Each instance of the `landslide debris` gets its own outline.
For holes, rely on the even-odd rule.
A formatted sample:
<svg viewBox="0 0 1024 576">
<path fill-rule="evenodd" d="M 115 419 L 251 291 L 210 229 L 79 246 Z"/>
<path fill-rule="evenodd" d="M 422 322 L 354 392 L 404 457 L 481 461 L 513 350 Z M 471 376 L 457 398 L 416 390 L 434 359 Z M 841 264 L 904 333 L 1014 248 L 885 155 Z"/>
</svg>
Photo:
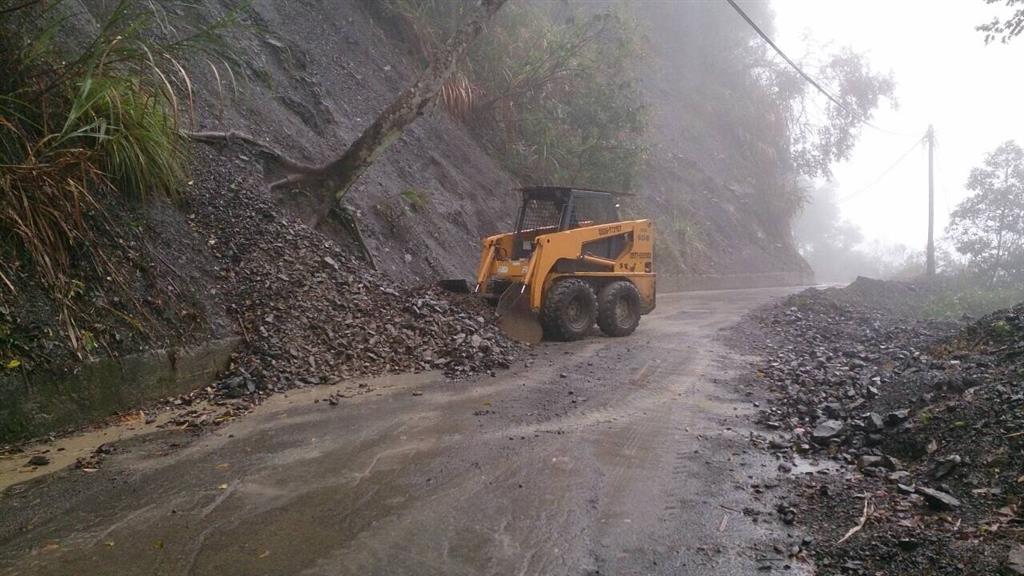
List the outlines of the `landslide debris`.
<svg viewBox="0 0 1024 576">
<path fill-rule="evenodd" d="M 204 238 L 218 262 L 216 290 L 246 343 L 227 374 L 212 392 L 218 397 L 245 397 L 307 385 L 335 383 L 352 378 L 392 373 L 440 370 L 452 378 L 508 367 L 522 346 L 505 337 L 492 322 L 493 314 L 485 305 L 432 288 L 408 288 L 398 285 L 276 205 L 250 171 L 212 164 L 189 189 L 190 225 Z M 230 182 L 226 189 L 218 183 Z"/>
<path fill-rule="evenodd" d="M 771 432 L 754 441 L 794 465 L 807 459 L 827 461 L 823 471 L 793 475 L 791 487 L 799 501 L 797 520 L 817 538 L 813 558 L 821 574 L 998 574 L 1010 568 L 1024 535 L 1024 330 L 1024 304 L 972 321 L 940 322 L 915 319 L 911 313 L 917 306 L 911 287 L 861 280 L 846 289 L 808 290 L 759 311 L 740 328 L 740 336 L 763 356 L 753 389 L 767 390 L 772 397 L 757 417 Z"/>
</svg>

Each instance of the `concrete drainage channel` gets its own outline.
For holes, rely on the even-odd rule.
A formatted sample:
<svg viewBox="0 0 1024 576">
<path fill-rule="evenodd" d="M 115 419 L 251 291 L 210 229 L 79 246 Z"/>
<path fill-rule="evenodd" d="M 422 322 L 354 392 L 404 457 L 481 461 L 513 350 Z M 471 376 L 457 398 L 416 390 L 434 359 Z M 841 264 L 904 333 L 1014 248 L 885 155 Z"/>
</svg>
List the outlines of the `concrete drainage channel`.
<svg viewBox="0 0 1024 576">
<path fill-rule="evenodd" d="M 193 347 L 156 350 L 115 359 L 104 359 L 84 363 L 76 371 L 67 373 L 21 372 L 0 375 L 0 443 L 15 442 L 89 424 L 120 412 L 135 409 L 155 400 L 184 393 L 211 384 L 227 366 L 231 356 L 241 341 L 237 336 L 212 341 Z"/>
</svg>

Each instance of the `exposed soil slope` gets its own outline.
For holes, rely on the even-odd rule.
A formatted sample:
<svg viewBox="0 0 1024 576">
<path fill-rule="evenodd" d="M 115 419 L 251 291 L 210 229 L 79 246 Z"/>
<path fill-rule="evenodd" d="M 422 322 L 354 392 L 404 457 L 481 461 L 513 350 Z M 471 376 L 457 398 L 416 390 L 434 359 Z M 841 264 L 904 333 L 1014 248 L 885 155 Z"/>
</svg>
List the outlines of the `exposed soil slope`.
<svg viewBox="0 0 1024 576">
<path fill-rule="evenodd" d="M 292 155 L 315 163 L 336 157 L 419 71 L 355 0 L 336 2 L 283 3 L 263 1 L 252 2 L 246 16 L 253 28 L 230 32 L 248 84 L 222 102 L 217 80 L 201 61 L 194 64 L 203 111 L 198 129 L 237 130 L 264 139 Z M 402 138 L 376 162 L 351 192 L 348 200 L 358 211 L 368 245 L 379 267 L 394 279 L 414 283 L 439 277 L 469 276 L 477 264 L 480 237 L 510 226 L 518 199 L 509 193 L 514 184 L 466 132 L 438 108 L 415 122 Z M 205 2 L 196 18 L 212 19 L 225 9 L 212 2 Z M 286 205 L 303 214 L 304 199 L 284 199 Z"/>
</svg>

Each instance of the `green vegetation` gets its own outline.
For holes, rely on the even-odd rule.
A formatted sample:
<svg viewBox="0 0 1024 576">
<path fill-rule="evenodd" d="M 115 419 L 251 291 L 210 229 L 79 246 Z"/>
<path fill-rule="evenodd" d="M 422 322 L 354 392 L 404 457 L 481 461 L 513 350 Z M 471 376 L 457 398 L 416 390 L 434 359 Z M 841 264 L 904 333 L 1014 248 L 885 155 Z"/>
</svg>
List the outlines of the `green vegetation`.
<svg viewBox="0 0 1024 576">
<path fill-rule="evenodd" d="M 923 317 L 941 319 L 959 319 L 965 315 L 977 317 L 999 309 L 1008 308 L 1024 301 L 1024 286 L 993 286 L 983 279 L 972 273 L 964 271 L 956 272 L 942 272 L 936 279 L 922 283 L 927 287 L 927 297 L 923 310 Z"/>
<path fill-rule="evenodd" d="M 413 212 L 418 212 L 426 207 L 429 202 L 429 194 L 424 190 L 416 188 L 408 188 L 401 193 L 401 196 L 405 201 Z"/>
<path fill-rule="evenodd" d="M 962 201 L 951 214 L 947 232 L 957 251 L 968 259 L 967 265 L 969 270 L 987 279 L 991 286 L 1024 286 L 1024 149 L 1012 141 L 1007 141 L 987 156 L 983 165 L 972 170 L 965 188 L 974 193 Z"/>
<path fill-rule="evenodd" d="M 799 174 L 811 177 L 830 177 L 832 165 L 849 158 L 857 142 L 864 121 L 870 119 L 873 112 L 885 100 L 892 100 L 896 84 L 890 76 L 873 72 L 863 56 L 847 48 L 828 57 L 824 63 L 816 67 L 814 74 L 818 81 L 836 91 L 835 97 L 842 106 L 830 101 L 825 102 L 825 108 L 819 112 L 820 95 L 800 79 L 793 77 L 795 73 L 789 69 L 775 69 L 772 82 L 782 95 L 795 84 L 801 88 L 785 100 L 789 122 L 793 165 Z"/>
<path fill-rule="evenodd" d="M 151 40 L 147 31 L 155 27 L 157 7 L 130 0 L 123 0 L 109 9 L 93 37 L 79 46 L 63 40 L 59 49 L 55 42 L 78 8 L 62 2 L 30 2 L 0 9 L 0 265 L 0 301 L 16 291 L 16 277 L 33 275 L 48 289 L 60 311 L 62 326 L 76 351 L 89 347 L 93 339 L 84 337 L 74 323 L 75 300 L 83 291 L 83 278 L 93 271 L 120 284 L 122 272 L 109 262 L 100 237 L 119 238 L 117 231 L 109 230 L 106 206 L 115 201 L 141 202 L 154 195 L 174 198 L 185 175 L 185 153 L 179 130 L 179 110 L 190 106 L 190 80 L 174 56 L 186 49 L 209 45 L 222 21 L 212 28 L 180 34 L 165 42 Z"/>
<path fill-rule="evenodd" d="M 1013 328 L 1011 327 L 1009 323 L 1004 320 L 1001 320 L 993 324 L 992 328 L 994 333 L 996 337 L 1005 339 L 1014 334 Z"/>
<path fill-rule="evenodd" d="M 606 10 L 583 4 L 512 1 L 495 16 L 487 33 L 479 39 L 443 91 L 444 103 L 454 116 L 462 119 L 489 145 L 523 183 L 553 183 L 629 189 L 643 159 L 642 135 L 647 121 L 634 71 L 640 54 L 640 34 L 625 2 L 611 2 Z M 427 59 L 463 19 L 464 3 L 429 0 L 387 0 L 376 7 Z"/>
</svg>

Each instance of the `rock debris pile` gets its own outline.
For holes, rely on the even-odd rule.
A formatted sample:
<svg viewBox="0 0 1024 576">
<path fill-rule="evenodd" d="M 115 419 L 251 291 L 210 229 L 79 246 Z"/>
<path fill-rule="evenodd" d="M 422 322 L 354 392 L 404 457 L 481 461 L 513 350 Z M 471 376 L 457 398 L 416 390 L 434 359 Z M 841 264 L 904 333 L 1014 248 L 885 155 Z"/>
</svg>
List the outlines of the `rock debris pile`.
<svg viewBox="0 0 1024 576">
<path fill-rule="evenodd" d="M 218 384 L 217 396 L 238 397 L 322 383 L 335 383 L 351 378 L 391 373 L 440 370 L 453 378 L 507 367 L 522 346 L 505 337 L 491 321 L 493 315 L 485 305 L 432 288 L 408 289 L 399 286 L 297 219 L 281 214 L 258 184 L 239 176 L 236 186 L 216 194 L 206 190 L 192 195 L 191 223 L 223 265 L 218 269 L 220 294 L 246 343 L 228 375 Z"/>
<path fill-rule="evenodd" d="M 758 312 L 740 332 L 762 355 L 755 386 L 773 396 L 757 417 L 771 432 L 754 440 L 784 461 L 779 470 L 801 469 L 795 464 L 809 458 L 828 461 L 821 470 L 792 477 L 797 501 L 788 521 L 805 525 L 816 537 L 815 561 L 822 574 L 975 574 L 1022 573 L 1011 568 L 1024 535 L 1024 339 L 1024 304 L 969 323 L 938 322 L 914 319 L 899 312 L 913 308 L 912 295 L 898 306 L 887 305 L 883 297 L 891 289 L 873 283 L 867 295 L 861 280 L 849 289 L 808 290 Z"/>
</svg>

